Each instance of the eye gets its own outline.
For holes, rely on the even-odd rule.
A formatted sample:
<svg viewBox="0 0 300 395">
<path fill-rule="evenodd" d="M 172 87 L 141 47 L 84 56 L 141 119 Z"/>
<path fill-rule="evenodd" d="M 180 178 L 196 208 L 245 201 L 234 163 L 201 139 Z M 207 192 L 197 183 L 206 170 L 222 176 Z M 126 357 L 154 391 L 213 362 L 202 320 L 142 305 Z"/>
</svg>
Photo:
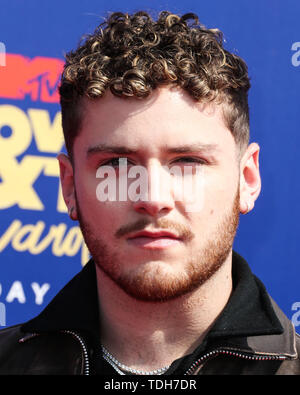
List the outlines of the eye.
<svg viewBox="0 0 300 395">
<path fill-rule="evenodd" d="M 201 158 L 198 158 L 186 156 L 187 157 L 181 157 L 175 160 L 174 162 L 177 163 L 185 163 L 189 164 L 193 163 L 198 164 L 207 164 L 207 161 Z"/>
<path fill-rule="evenodd" d="M 127 158 L 121 157 L 113 157 L 115 158 L 110 158 L 110 159 L 100 163 L 98 167 L 105 166 L 111 166 L 115 168 L 118 168 L 122 166 L 130 166 L 131 164 L 131 163 Z"/>
<path fill-rule="evenodd" d="M 119 158 L 112 158 L 100 164 L 99 166 L 106 166 L 119 167 Z"/>
</svg>

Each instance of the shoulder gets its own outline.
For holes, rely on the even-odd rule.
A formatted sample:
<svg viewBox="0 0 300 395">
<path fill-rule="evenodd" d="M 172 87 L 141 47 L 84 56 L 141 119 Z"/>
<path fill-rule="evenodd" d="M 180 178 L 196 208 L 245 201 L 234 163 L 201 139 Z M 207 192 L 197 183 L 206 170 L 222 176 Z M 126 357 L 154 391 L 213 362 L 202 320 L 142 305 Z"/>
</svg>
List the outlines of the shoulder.
<svg viewBox="0 0 300 395">
<path fill-rule="evenodd" d="M 296 333 L 294 339 L 295 343 L 295 347 L 297 351 L 297 355 L 292 359 L 287 360 L 282 362 L 282 363 L 276 374 L 279 375 L 300 375 L 300 338 L 299 334 Z"/>
<path fill-rule="evenodd" d="M 21 325 L 17 325 L 6 328 L 0 330 L 0 374 L 10 374 L 10 362 L 13 356 L 17 351 L 19 347 L 19 341 L 24 335 L 21 331 Z"/>
<path fill-rule="evenodd" d="M 0 361 L 2 355 L 5 350 L 6 349 L 11 347 L 14 345 L 18 344 L 19 340 L 25 335 L 21 332 L 21 328 L 22 324 L 18 324 L 10 327 L 5 328 L 0 330 Z"/>
<path fill-rule="evenodd" d="M 21 330 L 23 325 L 16 325 L 16 326 L 5 328 L 0 331 L 0 375 L 35 375 L 40 374 L 44 375 L 55 374 L 82 374 L 84 361 L 84 355 L 79 341 L 67 332 L 62 331 L 39 333 L 25 333 Z"/>
<path fill-rule="evenodd" d="M 297 351 L 298 357 L 299 361 L 300 359 L 300 335 L 297 333 L 295 333 L 295 346 Z"/>
</svg>

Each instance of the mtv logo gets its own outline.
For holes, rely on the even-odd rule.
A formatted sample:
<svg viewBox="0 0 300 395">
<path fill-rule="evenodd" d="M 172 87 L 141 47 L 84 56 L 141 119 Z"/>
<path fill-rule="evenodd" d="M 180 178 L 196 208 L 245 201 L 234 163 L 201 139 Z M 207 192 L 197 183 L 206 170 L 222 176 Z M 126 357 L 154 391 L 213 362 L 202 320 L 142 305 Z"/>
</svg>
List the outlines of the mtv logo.
<svg viewBox="0 0 300 395">
<path fill-rule="evenodd" d="M 0 303 L 0 326 L 6 326 L 6 308 L 4 304 L 5 303 Z"/>
</svg>

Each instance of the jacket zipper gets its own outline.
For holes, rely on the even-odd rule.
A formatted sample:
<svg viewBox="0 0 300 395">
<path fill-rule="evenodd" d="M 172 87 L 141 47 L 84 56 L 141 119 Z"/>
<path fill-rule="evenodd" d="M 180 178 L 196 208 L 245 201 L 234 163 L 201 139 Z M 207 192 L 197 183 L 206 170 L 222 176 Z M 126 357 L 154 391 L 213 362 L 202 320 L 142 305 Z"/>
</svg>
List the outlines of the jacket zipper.
<svg viewBox="0 0 300 395">
<path fill-rule="evenodd" d="M 211 351 L 204 355 L 192 364 L 190 368 L 186 372 L 184 375 L 192 375 L 195 371 L 202 364 L 211 358 L 215 357 L 219 355 L 227 355 L 236 357 L 244 359 L 253 360 L 267 361 L 274 360 L 284 360 L 288 357 L 281 355 L 259 354 L 254 354 L 246 353 L 240 350 L 222 349 L 217 349 Z"/>
<path fill-rule="evenodd" d="M 69 330 L 63 330 L 62 332 L 70 335 L 77 340 L 80 344 L 83 354 L 83 375 L 87 376 L 88 375 L 90 374 L 90 367 L 88 354 L 88 350 L 86 345 L 84 341 L 76 332 Z"/>
<path fill-rule="evenodd" d="M 205 362 L 206 362 L 211 358 L 213 358 L 219 355 L 226 355 L 240 358 L 244 359 L 261 361 L 280 360 L 285 360 L 288 358 L 283 355 L 257 354 L 244 353 L 244 351 L 236 349 L 233 350 L 229 349 L 217 349 L 209 352 L 205 354 L 191 365 L 191 367 L 186 371 L 184 375 L 193 375 L 194 371 L 198 368 Z M 70 335 L 78 341 L 81 347 L 83 354 L 83 365 L 84 363 L 83 372 L 84 375 L 90 375 L 90 367 L 89 363 L 88 350 L 86 345 L 83 339 L 76 332 L 69 330 L 63 330 L 60 332 Z M 34 333 L 20 339 L 19 342 L 23 343 L 28 340 L 40 335 L 39 333 Z"/>
<path fill-rule="evenodd" d="M 83 355 L 83 375 L 89 375 L 90 373 L 90 367 L 87 347 L 83 339 L 76 332 L 69 330 L 63 330 L 60 332 L 70 335 L 78 341 L 81 347 L 81 348 Z M 41 335 L 38 333 L 32 333 L 20 339 L 19 340 L 20 343 L 24 343 L 24 342 Z"/>
</svg>

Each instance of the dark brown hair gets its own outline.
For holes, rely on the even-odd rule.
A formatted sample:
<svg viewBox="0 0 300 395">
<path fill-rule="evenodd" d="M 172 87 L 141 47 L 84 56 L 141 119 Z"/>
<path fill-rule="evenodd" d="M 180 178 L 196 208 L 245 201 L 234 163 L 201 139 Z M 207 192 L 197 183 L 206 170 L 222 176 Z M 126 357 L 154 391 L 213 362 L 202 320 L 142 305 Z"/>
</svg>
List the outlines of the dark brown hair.
<svg viewBox="0 0 300 395">
<path fill-rule="evenodd" d="M 80 130 L 83 117 L 81 99 L 85 97 L 92 100 L 100 98 L 108 88 L 115 96 L 143 98 L 148 97 L 155 88 L 165 85 L 175 84 L 187 92 L 197 101 L 209 102 L 216 101 L 223 104 L 223 112 L 226 125 L 232 133 L 237 144 L 243 150 L 249 143 L 249 124 L 248 91 L 250 87 L 247 67 L 244 61 L 238 56 L 225 50 L 223 43 L 223 34 L 217 29 L 208 29 L 199 23 L 197 15 L 191 13 L 179 16 L 166 11 L 161 12 L 156 21 L 146 12 L 141 11 L 132 15 L 125 13 L 112 13 L 105 22 L 98 26 L 93 34 L 88 35 L 82 40 L 77 49 L 68 53 L 59 90 L 62 110 L 62 123 L 67 150 L 71 156 L 74 139 Z"/>
</svg>

